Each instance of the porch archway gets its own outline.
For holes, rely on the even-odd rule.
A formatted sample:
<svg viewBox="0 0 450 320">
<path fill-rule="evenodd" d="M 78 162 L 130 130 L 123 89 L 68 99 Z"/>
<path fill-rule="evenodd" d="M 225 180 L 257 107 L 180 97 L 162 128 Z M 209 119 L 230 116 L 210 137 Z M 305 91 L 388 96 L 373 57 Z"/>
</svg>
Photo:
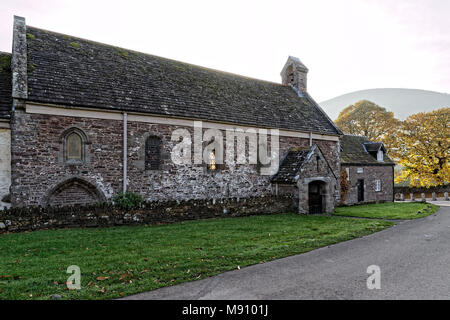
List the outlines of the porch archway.
<svg viewBox="0 0 450 320">
<path fill-rule="evenodd" d="M 327 193 L 326 188 L 326 183 L 322 181 L 316 180 L 308 183 L 308 202 L 309 214 L 321 214 L 326 212 L 326 200 L 325 198 Z"/>
</svg>

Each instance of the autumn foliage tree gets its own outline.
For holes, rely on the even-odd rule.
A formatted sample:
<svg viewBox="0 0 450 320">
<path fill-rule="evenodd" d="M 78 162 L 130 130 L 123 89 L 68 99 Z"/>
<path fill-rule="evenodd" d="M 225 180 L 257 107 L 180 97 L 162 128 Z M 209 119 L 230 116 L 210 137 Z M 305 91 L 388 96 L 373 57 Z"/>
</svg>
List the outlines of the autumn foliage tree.
<svg viewBox="0 0 450 320">
<path fill-rule="evenodd" d="M 443 108 L 431 112 L 414 114 L 406 119 L 402 124 L 397 136 L 397 147 L 393 151 L 394 157 L 398 159 L 397 163 L 403 167 L 400 175 L 396 178 L 396 182 L 409 181 L 411 186 L 426 187 L 441 185 L 450 182 L 450 170 L 449 166 L 450 156 L 450 108 Z"/>
<path fill-rule="evenodd" d="M 394 146 L 396 134 L 400 124 L 399 120 L 395 118 L 393 112 L 389 112 L 384 108 L 379 106 L 374 103 L 367 100 L 363 100 L 347 107 L 341 111 L 335 123 L 345 134 L 349 134 L 365 136 L 371 141 L 377 142 L 380 141 L 384 143 L 389 153 Z"/>
</svg>

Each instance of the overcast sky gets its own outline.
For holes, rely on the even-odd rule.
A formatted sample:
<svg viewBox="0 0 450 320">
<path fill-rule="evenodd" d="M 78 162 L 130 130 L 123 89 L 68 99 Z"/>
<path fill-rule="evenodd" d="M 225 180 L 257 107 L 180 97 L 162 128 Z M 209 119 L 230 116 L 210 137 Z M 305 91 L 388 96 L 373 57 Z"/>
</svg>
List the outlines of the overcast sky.
<svg viewBox="0 0 450 320">
<path fill-rule="evenodd" d="M 75 1 L 57 0 L 0 0 L 0 51 L 11 52 L 13 14 L 25 17 L 28 25 L 59 32 L 212 68 L 270 81 L 281 82 L 279 73 L 289 55 L 299 57 L 309 69 L 308 90 L 318 102 L 357 90 L 376 88 L 415 88 L 450 93 L 450 0 L 359 0 L 249 1 L 215 0 L 147 1 L 79 0 Z"/>
</svg>

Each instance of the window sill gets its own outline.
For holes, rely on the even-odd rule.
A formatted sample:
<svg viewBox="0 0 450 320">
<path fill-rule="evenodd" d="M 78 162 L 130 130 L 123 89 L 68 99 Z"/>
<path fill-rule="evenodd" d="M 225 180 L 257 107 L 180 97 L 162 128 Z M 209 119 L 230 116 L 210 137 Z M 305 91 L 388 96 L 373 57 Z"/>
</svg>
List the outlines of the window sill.
<svg viewBox="0 0 450 320">
<path fill-rule="evenodd" d="M 164 171 L 161 169 L 145 169 L 145 171 L 144 169 L 145 173 L 152 174 L 161 173 Z"/>
<path fill-rule="evenodd" d="M 68 160 L 66 160 L 65 163 L 65 165 L 70 166 L 74 166 L 83 165 L 84 163 L 84 161 Z"/>
</svg>

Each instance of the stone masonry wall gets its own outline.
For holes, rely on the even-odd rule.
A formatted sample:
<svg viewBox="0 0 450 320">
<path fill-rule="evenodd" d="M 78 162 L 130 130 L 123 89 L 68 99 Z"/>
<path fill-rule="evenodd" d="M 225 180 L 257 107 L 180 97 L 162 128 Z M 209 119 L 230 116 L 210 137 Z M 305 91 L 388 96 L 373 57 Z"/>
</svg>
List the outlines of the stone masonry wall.
<svg viewBox="0 0 450 320">
<path fill-rule="evenodd" d="M 64 181 L 74 177 L 78 177 L 93 185 L 108 198 L 121 189 L 122 177 L 122 123 L 118 121 L 108 121 L 83 118 L 54 116 L 26 113 L 22 110 L 17 109 L 11 122 L 12 146 L 11 151 L 12 173 L 11 201 L 12 206 L 45 205 L 49 191 Z M 80 128 L 85 132 L 88 137 L 89 141 L 86 145 L 86 163 L 79 165 L 69 165 L 63 162 L 63 151 L 62 136 L 66 130 L 73 127 Z"/>
<path fill-rule="evenodd" d="M 17 109 L 12 121 L 12 206 L 44 205 L 50 201 L 49 192 L 64 181 L 76 177 L 97 188 L 106 201 L 122 190 L 123 121 L 36 114 L 29 114 Z M 216 172 L 209 172 L 204 164 L 200 165 L 177 166 L 171 160 L 170 153 L 176 142 L 171 141 L 172 132 L 180 126 L 128 121 L 128 190 L 140 193 L 147 201 L 225 198 L 236 197 L 241 198 L 273 194 L 273 187 L 269 181 L 269 177 L 260 175 L 255 165 L 236 165 L 232 167 L 226 165 Z M 80 129 L 86 134 L 88 141 L 86 145 L 86 160 L 84 164 L 72 165 L 64 164 L 62 136 L 65 131 L 74 127 Z M 156 135 L 162 139 L 162 164 L 159 170 L 146 170 L 144 163 L 145 139 L 151 135 Z M 339 170 L 339 142 L 313 140 L 319 144 L 325 156 L 337 174 Z M 309 139 L 289 137 L 280 137 L 280 158 L 286 153 L 290 146 L 309 146 Z M 194 128 L 184 126 L 192 135 Z M 76 194 L 76 189 L 70 193 Z"/>
<path fill-rule="evenodd" d="M 336 178 L 324 158 L 324 156 L 316 147 L 314 154 L 311 156 L 310 161 L 306 162 L 302 169 L 298 182 L 299 198 L 299 208 L 298 212 L 302 214 L 306 214 L 310 213 L 309 200 L 309 186 L 311 182 L 319 181 L 323 184 L 322 189 L 322 213 L 332 213 L 336 204 L 340 202 L 340 196 Z"/>
<path fill-rule="evenodd" d="M 98 202 L 96 195 L 90 192 L 84 188 L 80 186 L 75 185 L 71 185 L 60 192 L 56 192 L 51 198 L 48 204 L 52 206 L 59 206 L 80 204 L 92 204 Z"/>
<path fill-rule="evenodd" d="M 274 214 L 295 212 L 291 198 L 287 196 L 268 196 L 270 197 L 230 198 L 214 200 L 160 201 L 148 202 L 142 208 L 129 211 L 125 211 L 109 204 L 103 205 L 80 206 L 72 207 L 33 207 L 6 209 L 0 212 L 0 233 L 27 231 L 54 228 L 83 227 L 97 227 L 165 223 L 171 223 L 186 220 L 224 217 L 234 217 L 269 214 Z"/>
<path fill-rule="evenodd" d="M 383 202 L 393 202 L 393 171 L 392 166 L 348 166 L 342 165 L 343 169 L 349 168 L 350 184 L 350 189 L 347 194 L 345 204 L 350 205 L 358 203 L 357 190 L 357 179 L 364 179 L 364 203 Z M 375 191 L 375 180 L 379 180 L 381 180 L 381 191 Z M 364 172 L 362 173 L 357 173 L 357 168 L 363 168 Z"/>
<path fill-rule="evenodd" d="M 11 182 L 11 148 L 10 150 L 11 142 L 11 135 L 9 129 L 4 129 L 0 128 L 0 201 L 5 195 L 9 194 L 9 189 Z"/>
</svg>

